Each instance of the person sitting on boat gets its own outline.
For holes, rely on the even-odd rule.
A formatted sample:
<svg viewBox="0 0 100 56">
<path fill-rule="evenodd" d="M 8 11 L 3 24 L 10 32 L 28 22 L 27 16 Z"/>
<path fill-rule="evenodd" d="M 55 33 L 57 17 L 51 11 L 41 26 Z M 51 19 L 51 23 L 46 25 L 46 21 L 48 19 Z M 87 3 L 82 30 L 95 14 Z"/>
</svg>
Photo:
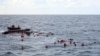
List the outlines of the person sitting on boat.
<svg viewBox="0 0 100 56">
<path fill-rule="evenodd" d="M 15 28 L 15 25 L 12 25 L 11 28 Z"/>
<path fill-rule="evenodd" d="M 13 25 L 10 27 L 8 27 L 8 30 L 14 30 L 15 28 L 15 26 Z"/>
<path fill-rule="evenodd" d="M 20 30 L 20 29 L 19 25 L 18 27 L 15 27 L 15 25 L 10 26 L 12 27 L 8 27 L 8 30 Z"/>
</svg>

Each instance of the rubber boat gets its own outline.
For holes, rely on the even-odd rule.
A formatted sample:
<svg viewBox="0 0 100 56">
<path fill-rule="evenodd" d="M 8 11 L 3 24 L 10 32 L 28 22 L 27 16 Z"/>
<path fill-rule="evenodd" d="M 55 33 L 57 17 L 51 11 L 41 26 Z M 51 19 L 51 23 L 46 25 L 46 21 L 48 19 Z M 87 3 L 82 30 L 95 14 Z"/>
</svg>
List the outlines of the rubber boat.
<svg viewBox="0 0 100 56">
<path fill-rule="evenodd" d="M 12 26 L 13 27 L 9 27 L 8 26 L 7 31 L 2 32 L 2 34 L 10 34 L 14 33 L 25 34 L 29 36 L 32 32 L 30 29 L 21 29 L 20 27 L 16 27 Z"/>
</svg>

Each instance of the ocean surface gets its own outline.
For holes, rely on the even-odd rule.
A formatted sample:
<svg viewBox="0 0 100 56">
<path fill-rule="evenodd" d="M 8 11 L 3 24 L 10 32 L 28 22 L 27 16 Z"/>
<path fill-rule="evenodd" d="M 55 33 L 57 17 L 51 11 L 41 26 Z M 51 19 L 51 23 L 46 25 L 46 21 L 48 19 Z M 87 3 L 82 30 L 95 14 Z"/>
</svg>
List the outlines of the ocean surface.
<svg viewBox="0 0 100 56">
<path fill-rule="evenodd" d="M 100 15 L 0 15 L 0 52 L 0 56 L 100 56 Z M 41 34 L 38 36 L 32 34 L 29 36 L 24 35 L 24 41 L 21 41 L 21 34 L 13 34 L 5 35 L 1 34 L 2 32 L 6 31 L 8 26 L 12 26 L 10 25 L 20 26 L 22 29 L 29 28 L 34 32 L 41 32 L 44 34 Z M 56 44 L 53 43 L 58 41 L 56 40 L 60 40 L 62 39 L 66 40 L 66 42 L 67 46 L 65 47 L 61 44 L 58 43 Z M 69 44 L 69 40 L 70 38 L 74 39 L 75 43 L 76 41 L 76 46 Z M 49 35 L 48 37 L 45 35 L 49 33 L 50 32 L 54 33 L 54 35 Z M 22 46 L 24 47 L 24 50 L 21 50 Z M 84 46 L 81 46 L 82 43 L 84 43 Z M 45 48 L 45 46 L 48 46 L 48 48 Z"/>
</svg>

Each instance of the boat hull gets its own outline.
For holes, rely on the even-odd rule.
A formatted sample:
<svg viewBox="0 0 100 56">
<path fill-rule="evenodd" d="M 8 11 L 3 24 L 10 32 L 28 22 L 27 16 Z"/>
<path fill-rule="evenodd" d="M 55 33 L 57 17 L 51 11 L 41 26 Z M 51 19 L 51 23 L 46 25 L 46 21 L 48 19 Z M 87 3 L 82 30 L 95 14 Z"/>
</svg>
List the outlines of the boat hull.
<svg viewBox="0 0 100 56">
<path fill-rule="evenodd" d="M 16 30 L 6 31 L 1 34 L 11 34 L 16 33 L 21 34 L 25 34 L 29 36 L 32 32 L 31 33 L 29 29 L 24 29 L 26 30 Z"/>
</svg>

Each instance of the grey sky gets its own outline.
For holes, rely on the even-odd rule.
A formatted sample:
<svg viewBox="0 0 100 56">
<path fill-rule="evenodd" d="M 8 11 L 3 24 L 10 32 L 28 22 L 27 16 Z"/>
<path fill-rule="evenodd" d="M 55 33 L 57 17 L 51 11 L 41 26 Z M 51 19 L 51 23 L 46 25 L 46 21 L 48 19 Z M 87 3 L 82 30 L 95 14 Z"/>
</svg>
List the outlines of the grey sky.
<svg viewBox="0 0 100 56">
<path fill-rule="evenodd" d="M 100 14 L 100 0 L 0 0 L 0 14 Z"/>
</svg>

